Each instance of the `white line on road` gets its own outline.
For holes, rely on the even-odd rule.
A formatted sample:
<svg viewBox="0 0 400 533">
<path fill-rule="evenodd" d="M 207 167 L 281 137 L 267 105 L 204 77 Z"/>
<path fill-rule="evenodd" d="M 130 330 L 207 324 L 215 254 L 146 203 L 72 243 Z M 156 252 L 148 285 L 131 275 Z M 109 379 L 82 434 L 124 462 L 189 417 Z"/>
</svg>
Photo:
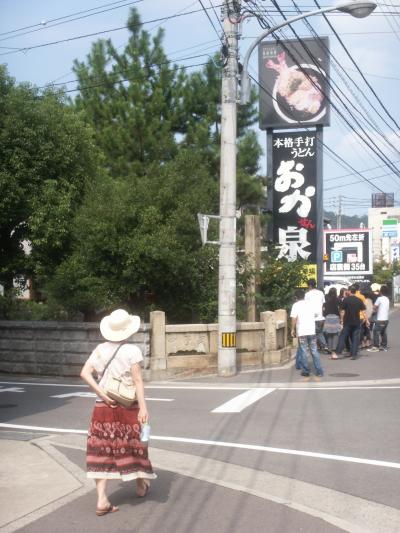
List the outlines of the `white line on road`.
<svg viewBox="0 0 400 533">
<path fill-rule="evenodd" d="M 95 398 L 96 394 L 95 393 L 87 392 L 72 392 L 74 393 L 69 393 L 57 395 L 53 395 L 49 397 L 54 398 L 63 398 L 76 397 L 91 398 Z M 151 397 L 145 397 L 146 401 L 156 401 L 167 402 L 174 401 L 174 399 L 157 398 Z M 1 389 L 0 392 L 2 392 Z"/>
<path fill-rule="evenodd" d="M 260 399 L 269 394 L 275 390 L 274 388 L 259 388 L 255 389 L 251 389 L 239 395 L 224 403 L 210 412 L 215 413 L 238 413 L 242 411 L 247 407 L 258 401 Z"/>
<path fill-rule="evenodd" d="M 274 453 L 288 455 L 300 456 L 344 462 L 391 468 L 400 469 L 400 463 L 380 460 L 367 459 L 348 456 L 337 455 L 306 451 L 255 445 L 208 440 L 154 435 L 150 438 L 154 441 L 161 441 L 182 443 L 211 446 L 241 449 Z M 35 431 L 59 433 L 87 434 L 87 430 L 66 429 L 43 427 L 0 423 L 0 428 L 13 429 L 25 429 Z"/>
<path fill-rule="evenodd" d="M 296 391 L 313 391 L 336 390 L 358 390 L 381 389 L 400 389 L 400 385 L 358 385 L 330 386 L 325 383 L 311 384 L 308 383 L 303 386 L 292 386 L 285 384 L 268 384 L 273 386 L 275 390 Z M 206 391 L 210 390 L 227 391 L 231 390 L 234 391 L 242 390 L 246 391 L 255 389 L 266 388 L 258 384 L 253 386 L 251 384 L 232 386 L 228 387 L 224 385 L 206 386 L 196 385 L 157 385 L 145 384 L 145 389 L 156 389 L 161 390 L 165 389 L 178 390 L 193 390 Z M 72 387 L 89 388 L 85 384 L 61 384 L 49 383 L 27 382 L 0 381 L 0 384 L 11 385 L 43 386 L 54 387 Z"/>
</svg>

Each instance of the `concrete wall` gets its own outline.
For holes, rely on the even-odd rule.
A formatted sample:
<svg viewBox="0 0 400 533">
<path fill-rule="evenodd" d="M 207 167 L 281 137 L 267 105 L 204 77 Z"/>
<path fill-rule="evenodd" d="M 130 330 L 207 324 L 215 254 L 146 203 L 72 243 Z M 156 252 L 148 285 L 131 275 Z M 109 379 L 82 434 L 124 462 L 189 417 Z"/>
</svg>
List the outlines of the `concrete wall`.
<svg viewBox="0 0 400 533">
<path fill-rule="evenodd" d="M 218 340 L 218 324 L 197 324 L 167 325 L 165 321 L 165 314 L 160 311 L 151 312 L 151 356 L 150 361 L 152 378 L 194 371 L 217 371 Z M 280 364 L 290 359 L 290 351 L 287 341 L 287 314 L 285 310 L 279 310 L 272 312 L 265 312 L 260 315 L 261 322 L 237 322 L 237 365 L 239 369 L 248 367 L 259 368 Z"/>
<path fill-rule="evenodd" d="M 66 376 L 78 376 L 83 364 L 97 344 L 103 340 L 97 323 L 14 321 L 0 321 L 0 372 Z M 187 372 L 206 371 L 217 370 L 218 337 L 218 324 L 195 324 L 167 325 L 163 311 L 155 311 L 151 313 L 150 324 L 142 326 L 139 332 L 133 336 L 132 341 L 140 346 L 145 357 L 145 379 L 156 379 Z M 237 368 L 271 366 L 283 363 L 289 359 L 290 351 L 287 342 L 287 315 L 285 309 L 272 312 L 265 312 L 260 314 L 260 322 L 238 322 L 237 327 Z"/>
<path fill-rule="evenodd" d="M 104 341 L 100 335 L 98 323 L 15 321 L 0 321 L 0 372 L 50 375 L 77 376 L 84 362 L 98 343 Z M 133 341 L 140 346 L 145 357 L 145 368 L 149 366 L 150 339 L 149 326 L 144 324 L 139 331 L 132 337 Z"/>
</svg>

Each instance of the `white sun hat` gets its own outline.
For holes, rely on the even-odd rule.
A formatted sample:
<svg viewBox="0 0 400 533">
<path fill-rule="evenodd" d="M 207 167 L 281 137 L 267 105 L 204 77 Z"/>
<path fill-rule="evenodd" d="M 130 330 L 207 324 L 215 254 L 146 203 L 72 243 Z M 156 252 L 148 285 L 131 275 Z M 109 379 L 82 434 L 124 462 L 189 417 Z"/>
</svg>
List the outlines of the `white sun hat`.
<svg viewBox="0 0 400 533">
<path fill-rule="evenodd" d="M 118 309 L 102 319 L 100 323 L 100 331 L 103 337 L 108 341 L 117 342 L 125 340 L 139 330 L 140 324 L 140 317 L 135 315 L 129 315 L 128 312 L 122 309 Z"/>
</svg>

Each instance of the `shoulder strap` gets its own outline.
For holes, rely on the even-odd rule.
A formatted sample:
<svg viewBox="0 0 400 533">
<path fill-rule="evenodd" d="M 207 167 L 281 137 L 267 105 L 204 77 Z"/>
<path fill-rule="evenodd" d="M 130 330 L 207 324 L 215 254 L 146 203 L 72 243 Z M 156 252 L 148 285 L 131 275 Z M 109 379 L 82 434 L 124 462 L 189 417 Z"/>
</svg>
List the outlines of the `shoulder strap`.
<svg viewBox="0 0 400 533">
<path fill-rule="evenodd" d="M 102 375 L 104 376 L 106 371 L 110 364 L 117 354 L 117 353 L 122 346 L 127 343 L 123 343 L 119 345 L 112 356 L 109 360 L 104 369 Z"/>
</svg>

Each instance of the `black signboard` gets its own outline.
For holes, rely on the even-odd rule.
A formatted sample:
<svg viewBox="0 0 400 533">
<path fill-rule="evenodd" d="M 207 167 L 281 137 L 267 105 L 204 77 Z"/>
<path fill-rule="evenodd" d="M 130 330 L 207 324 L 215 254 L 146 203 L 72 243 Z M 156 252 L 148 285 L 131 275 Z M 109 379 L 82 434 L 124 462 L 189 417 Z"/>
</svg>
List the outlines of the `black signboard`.
<svg viewBox="0 0 400 533">
<path fill-rule="evenodd" d="M 300 259 L 313 263 L 317 263 L 317 234 L 316 201 L 317 155 L 316 132 L 306 131 L 301 134 L 287 133 L 273 133 L 272 140 L 273 203 L 272 207 L 273 217 L 273 239 L 279 248 L 279 257 L 292 261 Z"/>
<path fill-rule="evenodd" d="M 325 240 L 324 246 L 327 257 L 325 264 L 325 274 L 329 276 L 346 277 L 354 279 L 362 275 L 368 275 L 373 273 L 371 237 L 371 229 L 337 229 L 335 230 L 324 230 Z"/>
<path fill-rule="evenodd" d="M 297 40 L 290 40 L 275 42 L 262 42 L 259 46 L 260 124 L 261 129 L 295 128 L 316 125 L 328 126 L 330 118 L 329 113 L 329 86 L 327 82 L 329 78 L 329 41 L 327 37 L 317 39 L 302 39 L 302 44 Z"/>
</svg>

